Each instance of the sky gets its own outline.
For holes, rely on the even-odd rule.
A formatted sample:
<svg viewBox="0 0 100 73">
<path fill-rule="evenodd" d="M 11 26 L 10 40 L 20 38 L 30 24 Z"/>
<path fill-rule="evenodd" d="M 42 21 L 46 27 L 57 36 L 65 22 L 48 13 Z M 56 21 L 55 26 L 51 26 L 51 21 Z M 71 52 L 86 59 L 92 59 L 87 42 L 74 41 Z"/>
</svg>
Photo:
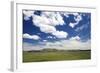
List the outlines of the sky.
<svg viewBox="0 0 100 73">
<path fill-rule="evenodd" d="M 33 10 L 23 10 L 23 50 L 27 51 L 30 50 L 40 50 L 46 48 L 50 48 L 48 49 L 52 48 L 64 50 L 75 50 L 79 49 L 80 50 L 84 50 L 91 49 L 91 13 L 77 12 L 58 11 L 49 11 Z"/>
</svg>

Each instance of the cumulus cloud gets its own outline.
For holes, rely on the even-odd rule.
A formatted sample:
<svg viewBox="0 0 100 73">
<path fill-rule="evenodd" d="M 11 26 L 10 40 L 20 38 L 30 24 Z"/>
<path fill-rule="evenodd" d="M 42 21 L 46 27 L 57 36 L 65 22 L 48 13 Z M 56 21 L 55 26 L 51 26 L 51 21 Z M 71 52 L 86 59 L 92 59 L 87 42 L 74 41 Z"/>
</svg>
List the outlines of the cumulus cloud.
<svg viewBox="0 0 100 73">
<path fill-rule="evenodd" d="M 77 22 L 73 23 L 71 22 L 70 21 L 69 26 L 73 28 L 82 20 L 82 16 L 81 15 L 77 13 L 73 13 L 74 17 L 74 20 Z"/>
<path fill-rule="evenodd" d="M 80 40 L 80 37 L 78 36 L 74 36 L 76 37 L 71 37 L 70 40 Z"/>
<path fill-rule="evenodd" d="M 58 31 L 51 33 L 56 36 L 58 38 L 67 38 L 68 34 L 67 32 L 61 31 Z"/>
<path fill-rule="evenodd" d="M 56 18 L 59 24 L 62 25 L 64 24 L 64 22 L 63 18 L 59 12 L 57 12 Z"/>
<path fill-rule="evenodd" d="M 65 23 L 62 16 L 61 16 L 60 12 L 42 12 L 41 16 L 43 16 L 47 18 L 50 22 L 49 26 L 50 25 L 54 26 L 59 25 L 64 25 Z"/>
<path fill-rule="evenodd" d="M 72 15 L 77 16 L 79 15 L 78 12 L 74 12 L 73 14 L 72 12 Z"/>
<path fill-rule="evenodd" d="M 54 27 L 58 25 L 63 25 L 64 23 L 63 18 L 59 12 L 55 13 L 57 12 L 42 12 L 41 16 L 39 16 L 34 14 L 33 15 L 34 11 L 23 11 L 23 12 L 25 16 L 25 20 L 29 20 L 29 16 L 30 18 L 32 15 L 33 19 L 34 20 L 32 20 L 34 25 L 40 28 L 40 31 L 47 33 L 50 33 L 58 38 L 66 38 L 68 34 L 66 32 L 62 31 L 59 31 Z M 31 35 L 26 35 L 31 38 L 33 38 L 29 36 Z"/>
<path fill-rule="evenodd" d="M 39 45 L 32 45 L 34 44 L 24 42 L 23 45 L 23 51 L 27 51 L 38 50 L 42 50 L 43 48 L 43 46 Z"/>
<path fill-rule="evenodd" d="M 46 33 L 48 33 L 54 36 L 48 36 L 47 38 L 53 39 L 54 38 L 67 38 L 68 34 L 68 33 L 64 31 L 60 31 L 56 29 L 56 26 L 63 26 L 65 23 L 62 16 L 63 15 L 67 17 L 69 17 L 70 14 L 74 15 L 74 20 L 77 22 L 73 23 L 71 22 L 70 21 L 69 26 L 73 28 L 77 25 L 78 25 L 81 20 L 82 20 L 82 18 L 81 14 L 77 13 L 79 12 L 74 13 L 72 12 L 73 13 L 67 12 L 54 12 L 42 11 L 40 15 L 38 15 L 34 14 L 34 11 L 30 11 L 24 10 L 26 11 L 23 11 L 24 16 L 24 20 L 29 20 L 31 16 L 32 18 L 33 25 L 36 25 L 34 26 L 39 27 L 40 31 Z M 91 41 L 89 40 L 85 42 L 80 41 L 80 37 L 78 36 L 74 36 L 76 37 L 72 37 L 68 40 L 63 40 L 52 42 L 47 41 L 49 40 L 44 40 L 41 42 L 37 42 L 40 44 L 34 45 L 29 43 L 25 43 L 24 41 L 23 46 L 23 50 L 26 50 L 24 51 L 29 50 L 27 51 L 32 50 L 40 50 L 46 48 L 51 48 L 51 49 L 53 48 L 63 50 L 86 50 L 91 49 Z M 31 39 L 36 40 L 42 39 L 38 36 L 39 34 L 40 36 L 40 33 L 38 33 L 38 35 L 29 35 L 31 34 L 26 33 L 24 35 L 23 33 L 23 38 Z M 75 31 L 77 31 L 81 30 L 87 26 L 82 26 L 80 27 L 75 29 Z"/>
<path fill-rule="evenodd" d="M 48 36 L 47 38 L 54 38 L 52 36 Z"/>
<path fill-rule="evenodd" d="M 75 27 L 76 24 L 77 26 L 77 23 L 69 23 L 69 26 L 73 28 Z"/>
<path fill-rule="evenodd" d="M 91 48 L 91 41 L 89 40 L 85 41 L 87 42 L 83 42 L 76 40 L 60 40 L 62 41 L 51 42 L 47 42 L 47 40 L 44 44 L 40 45 L 33 45 L 29 43 L 24 42 L 23 45 L 23 49 L 24 51 L 37 50 L 41 50 L 45 48 L 45 49 L 49 48 L 50 49 L 54 48 L 60 50 L 90 50 Z M 43 43 L 42 41 L 41 43 Z"/>
<path fill-rule="evenodd" d="M 23 13 L 25 16 L 24 15 L 24 20 L 29 20 L 31 16 L 35 15 L 34 14 L 34 11 L 30 11 L 24 10 Z"/>
<path fill-rule="evenodd" d="M 74 16 L 74 20 L 77 21 L 73 23 L 71 22 L 70 21 L 69 26 L 73 28 L 82 20 L 82 16 L 77 12 L 63 12 L 62 14 L 66 17 L 67 17 L 68 19 L 69 15 L 73 15 Z"/>
<path fill-rule="evenodd" d="M 25 16 L 24 18 L 25 20 L 29 20 L 30 16 L 31 17 L 34 19 L 32 20 L 34 25 L 40 28 L 40 31 L 45 33 L 49 33 L 57 37 L 58 38 L 66 38 L 68 34 L 67 32 L 57 30 L 55 27 L 55 26 L 60 25 L 64 25 L 65 23 L 63 19 L 62 15 L 64 15 L 68 17 L 70 15 L 68 14 L 73 14 L 74 16 L 74 20 L 77 22 L 73 23 L 71 22 L 70 21 L 69 26 L 73 28 L 82 20 L 82 16 L 78 13 L 62 12 L 64 13 L 57 12 L 53 12 L 43 11 L 39 17 L 39 15 L 35 15 L 34 12 L 35 11 L 26 11 L 24 10 L 23 12 Z"/>
<path fill-rule="evenodd" d="M 57 37 L 51 36 L 46 37 L 50 39 L 55 39 Z"/>
<path fill-rule="evenodd" d="M 80 21 L 82 20 L 82 17 L 79 13 L 78 15 L 74 17 L 75 21 L 79 22 Z"/>
<path fill-rule="evenodd" d="M 34 25 L 38 26 L 38 28 L 41 24 L 44 25 L 50 25 L 50 21 L 44 16 L 42 16 L 34 15 L 33 17 L 33 21 Z"/>
<path fill-rule="evenodd" d="M 30 35 L 26 33 L 24 35 L 23 33 L 23 38 L 31 39 L 35 40 L 39 40 L 41 38 L 37 35 Z"/>
<path fill-rule="evenodd" d="M 40 16 L 34 15 L 33 18 L 33 22 L 35 26 L 39 27 L 42 32 L 48 33 L 52 33 L 56 31 L 56 28 L 55 27 L 50 25 L 50 21 L 45 17 L 44 16 Z"/>
<path fill-rule="evenodd" d="M 59 31 L 54 27 L 58 25 L 63 25 L 64 23 L 63 18 L 59 12 L 42 12 L 41 16 L 35 15 L 33 15 L 33 21 L 34 25 L 40 28 L 40 32 L 41 31 L 45 33 L 49 33 L 57 37 L 58 38 L 66 38 L 68 34 L 68 33 L 63 31 Z"/>
<path fill-rule="evenodd" d="M 46 25 L 56 26 L 57 25 L 61 25 L 65 24 L 63 18 L 59 12 L 58 13 L 54 12 L 42 12 L 41 16 L 35 15 L 33 17 L 33 22 L 37 24 L 38 26 L 39 24 L 40 23 Z"/>
<path fill-rule="evenodd" d="M 65 14 L 69 15 L 71 15 L 69 14 L 74 15 L 74 20 L 77 22 L 81 21 L 82 19 L 81 13 L 80 15 L 78 12 L 70 12 Z"/>
<path fill-rule="evenodd" d="M 46 43 L 45 49 L 46 48 L 51 48 L 52 49 L 53 48 L 61 50 L 90 50 L 91 48 L 91 41 L 89 40 L 85 42 L 83 42 L 76 40 L 61 40 L 63 41 L 52 42 L 54 43 L 50 42 Z"/>
<path fill-rule="evenodd" d="M 41 25 L 40 28 L 41 31 L 47 33 L 51 33 L 56 32 L 56 28 L 52 26 L 45 25 Z"/>
<path fill-rule="evenodd" d="M 47 40 L 43 40 L 43 42 L 47 42 Z"/>
</svg>

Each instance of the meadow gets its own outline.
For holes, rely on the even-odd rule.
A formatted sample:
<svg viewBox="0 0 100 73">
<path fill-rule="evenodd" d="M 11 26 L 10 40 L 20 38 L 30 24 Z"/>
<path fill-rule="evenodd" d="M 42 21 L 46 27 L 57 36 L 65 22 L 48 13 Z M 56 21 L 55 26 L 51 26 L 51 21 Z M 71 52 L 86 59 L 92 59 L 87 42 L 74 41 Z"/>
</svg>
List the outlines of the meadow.
<svg viewBox="0 0 100 73">
<path fill-rule="evenodd" d="M 91 50 L 57 50 L 53 49 L 51 50 L 47 50 L 43 49 L 45 50 L 35 51 L 23 51 L 23 61 L 24 63 L 29 62 L 37 62 L 50 61 L 56 61 L 69 60 L 82 60 L 91 59 Z"/>
</svg>

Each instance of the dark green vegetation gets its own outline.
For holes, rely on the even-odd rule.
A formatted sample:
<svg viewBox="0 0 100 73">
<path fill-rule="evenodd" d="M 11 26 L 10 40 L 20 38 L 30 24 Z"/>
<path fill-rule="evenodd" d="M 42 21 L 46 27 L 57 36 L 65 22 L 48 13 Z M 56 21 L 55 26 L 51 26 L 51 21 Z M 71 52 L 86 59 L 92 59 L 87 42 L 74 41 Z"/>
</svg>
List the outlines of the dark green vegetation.
<svg viewBox="0 0 100 73">
<path fill-rule="evenodd" d="M 91 59 L 91 51 L 89 50 L 63 50 L 49 49 L 48 50 L 46 49 L 38 51 L 23 51 L 23 62 L 36 62 L 49 61 L 55 61 L 68 60 L 80 60 Z"/>
</svg>

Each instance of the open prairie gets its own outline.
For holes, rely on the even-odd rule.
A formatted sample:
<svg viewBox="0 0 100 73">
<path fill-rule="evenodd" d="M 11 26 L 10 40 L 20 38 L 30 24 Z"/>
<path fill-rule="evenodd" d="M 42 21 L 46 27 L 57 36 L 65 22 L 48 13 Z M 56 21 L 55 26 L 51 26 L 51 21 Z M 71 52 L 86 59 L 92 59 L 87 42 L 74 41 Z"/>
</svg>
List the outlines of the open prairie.
<svg viewBox="0 0 100 73">
<path fill-rule="evenodd" d="M 41 50 L 43 51 L 23 51 L 23 62 L 36 62 L 49 61 L 56 61 L 69 60 L 82 60 L 91 59 L 91 51 L 89 50 L 66 50 L 68 51 L 62 50 L 57 51 L 59 50 L 48 50 L 50 51 L 46 50 Z"/>
</svg>

